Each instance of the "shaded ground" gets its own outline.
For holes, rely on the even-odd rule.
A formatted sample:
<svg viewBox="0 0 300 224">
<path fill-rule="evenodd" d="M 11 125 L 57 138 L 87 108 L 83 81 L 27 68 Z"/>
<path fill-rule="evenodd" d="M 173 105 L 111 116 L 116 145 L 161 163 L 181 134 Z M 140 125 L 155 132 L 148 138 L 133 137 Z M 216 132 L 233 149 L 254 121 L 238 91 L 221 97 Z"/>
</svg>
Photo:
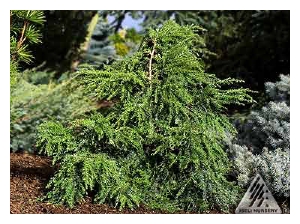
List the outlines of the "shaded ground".
<svg viewBox="0 0 300 224">
<path fill-rule="evenodd" d="M 51 165 L 51 161 L 48 157 L 19 153 L 10 153 L 10 160 L 10 212 L 13 214 L 27 213 L 35 214 L 39 213 L 56 214 L 63 214 L 70 213 L 74 214 L 78 213 L 85 214 L 114 214 L 118 213 L 125 214 L 160 214 L 165 212 L 157 210 L 151 210 L 143 207 L 133 210 L 124 210 L 120 211 L 117 209 L 104 204 L 93 204 L 91 198 L 87 197 L 84 202 L 71 209 L 62 205 L 55 205 L 39 201 L 38 200 L 44 193 L 43 191 L 49 179 L 53 176 L 54 170 L 53 166 Z M 289 213 L 289 202 L 283 201 L 278 201 L 283 213 Z M 218 211 L 213 210 L 210 213 L 216 214 Z M 234 213 L 234 209 L 230 212 Z M 181 213 L 186 213 L 183 210 Z"/>
</svg>

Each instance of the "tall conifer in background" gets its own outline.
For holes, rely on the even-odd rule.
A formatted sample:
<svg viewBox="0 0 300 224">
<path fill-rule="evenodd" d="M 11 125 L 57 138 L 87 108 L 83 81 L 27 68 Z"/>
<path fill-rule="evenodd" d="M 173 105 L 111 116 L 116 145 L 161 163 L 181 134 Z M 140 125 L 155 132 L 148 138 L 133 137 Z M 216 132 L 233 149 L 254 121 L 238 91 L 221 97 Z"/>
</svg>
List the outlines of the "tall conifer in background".
<svg viewBox="0 0 300 224">
<path fill-rule="evenodd" d="M 113 30 L 108 21 L 104 21 L 107 20 L 102 16 L 101 12 L 98 12 L 99 16 L 98 17 L 97 23 L 92 33 L 92 35 L 89 42 L 87 51 L 85 55 L 84 56 L 84 61 L 88 63 L 100 66 L 104 64 L 108 64 L 113 61 L 113 60 L 116 56 L 116 53 L 112 42 L 109 38 L 109 36 L 113 35 Z"/>
</svg>

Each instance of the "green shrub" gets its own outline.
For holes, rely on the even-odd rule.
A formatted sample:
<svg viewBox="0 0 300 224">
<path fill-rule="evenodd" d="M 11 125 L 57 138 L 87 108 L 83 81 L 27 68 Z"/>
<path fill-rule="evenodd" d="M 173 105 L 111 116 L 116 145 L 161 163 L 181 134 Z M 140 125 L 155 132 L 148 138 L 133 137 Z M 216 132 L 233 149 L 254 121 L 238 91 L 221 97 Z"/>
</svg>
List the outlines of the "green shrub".
<svg viewBox="0 0 300 224">
<path fill-rule="evenodd" d="M 106 67 L 103 71 L 84 68 L 77 73 L 77 86 L 82 87 L 85 94 L 102 102 L 110 102 L 110 106 L 104 110 L 81 119 L 77 119 L 67 124 L 47 122 L 40 127 L 38 144 L 41 152 L 54 157 L 54 163 L 61 163 L 60 168 L 49 184 L 46 198 L 53 202 L 65 203 L 71 206 L 82 199 L 90 191 L 95 192 L 95 201 L 110 203 L 121 208 L 125 206 L 131 208 L 144 204 L 149 207 L 173 211 L 180 209 L 200 211 L 216 208 L 226 212 L 236 201 L 238 188 L 225 178 L 230 168 L 230 163 L 223 149 L 222 141 L 227 131 L 235 135 L 235 130 L 224 113 L 227 105 L 252 102 L 252 98 L 248 95 L 249 90 L 241 88 L 235 89 L 230 86 L 241 81 L 233 79 L 220 80 L 215 75 L 205 73 L 203 62 L 198 59 L 193 49 L 194 44 L 202 40 L 195 32 L 198 27 L 188 26 L 181 26 L 169 20 L 158 30 L 150 30 L 136 53 L 130 57 Z"/>
<path fill-rule="evenodd" d="M 35 143 L 37 135 L 37 127 L 45 121 L 54 120 L 63 122 L 67 122 L 80 114 L 83 114 L 85 110 L 92 110 L 93 108 L 88 99 L 84 98 L 80 92 L 80 88 L 76 91 L 69 93 L 66 82 L 59 84 L 47 84 L 35 85 L 26 81 L 22 78 L 22 74 L 19 74 L 19 79 L 11 90 L 10 121 L 10 146 L 12 151 L 25 150 L 31 152 L 35 151 Z"/>
<path fill-rule="evenodd" d="M 57 81 L 54 78 L 55 72 L 53 72 L 45 70 L 39 71 L 40 67 L 35 67 L 37 68 L 29 69 L 28 69 L 22 72 L 22 79 L 23 79 L 28 82 L 35 85 L 46 84 Z"/>
</svg>

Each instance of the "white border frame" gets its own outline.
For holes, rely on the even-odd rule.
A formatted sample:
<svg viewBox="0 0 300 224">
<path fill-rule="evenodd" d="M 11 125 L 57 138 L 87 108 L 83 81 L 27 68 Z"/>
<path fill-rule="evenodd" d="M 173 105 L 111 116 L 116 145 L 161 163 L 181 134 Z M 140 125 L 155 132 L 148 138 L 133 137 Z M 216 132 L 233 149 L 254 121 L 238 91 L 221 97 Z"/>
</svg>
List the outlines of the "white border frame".
<svg viewBox="0 0 300 224">
<path fill-rule="evenodd" d="M 0 148 L 1 156 L 1 207 L 0 207 L 2 223 L 33 223 L 56 222 L 60 223 L 65 222 L 84 223 L 92 221 L 96 223 L 124 222 L 135 223 L 147 222 L 164 223 L 204 223 L 208 222 L 231 223 L 260 223 L 264 222 L 281 223 L 287 223 L 293 220 L 299 213 L 296 209 L 300 207 L 299 192 L 299 181 L 297 177 L 297 170 L 299 170 L 299 143 L 296 141 L 298 132 L 297 127 L 297 122 L 299 125 L 299 104 L 297 104 L 300 88 L 296 86 L 299 82 L 300 76 L 299 67 L 296 66 L 299 59 L 296 55 L 300 53 L 299 44 L 300 39 L 298 24 L 300 12 L 295 1 L 289 0 L 282 1 L 274 0 L 270 1 L 262 0 L 241 1 L 227 0 L 194 1 L 190 0 L 178 1 L 171 1 L 153 0 L 145 1 L 137 0 L 91 1 L 80 1 L 76 0 L 64 1 L 56 1 L 26 0 L 20 1 L 14 0 L 7 3 L 1 2 L 1 34 L 1 80 L 0 85 L 1 95 L 1 150 Z M 10 199 L 9 148 L 9 96 L 9 32 L 9 9 L 59 9 L 70 10 L 109 9 L 122 10 L 120 9 L 145 10 L 187 10 L 191 9 L 198 10 L 243 10 L 258 9 L 281 10 L 291 10 L 291 107 L 291 150 L 291 196 L 291 215 L 251 215 L 236 215 L 232 214 L 228 215 L 196 215 L 147 215 L 130 214 L 124 215 L 86 215 L 82 214 L 74 216 L 54 215 L 46 217 L 38 215 L 11 215 L 9 204 Z"/>
</svg>

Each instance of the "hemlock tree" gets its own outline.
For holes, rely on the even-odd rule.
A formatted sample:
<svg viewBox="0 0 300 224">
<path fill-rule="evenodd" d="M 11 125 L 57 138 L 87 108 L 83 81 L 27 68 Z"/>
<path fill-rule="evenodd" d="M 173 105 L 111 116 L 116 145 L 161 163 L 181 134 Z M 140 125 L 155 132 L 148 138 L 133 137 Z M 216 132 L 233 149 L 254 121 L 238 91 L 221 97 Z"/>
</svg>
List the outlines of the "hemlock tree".
<svg viewBox="0 0 300 224">
<path fill-rule="evenodd" d="M 180 209 L 203 211 L 213 208 L 228 211 L 230 205 L 235 204 L 238 188 L 226 179 L 226 175 L 230 169 L 230 164 L 222 145 L 223 138 L 228 130 L 233 136 L 236 132 L 224 113 L 227 105 L 252 102 L 252 98 L 248 95 L 249 89 L 234 88 L 230 86 L 241 81 L 233 79 L 220 80 L 215 75 L 205 73 L 203 63 L 195 54 L 192 47 L 201 39 L 196 33 L 198 28 L 194 26 L 181 26 L 169 20 L 158 30 L 150 30 L 136 53 L 132 56 L 108 66 L 102 71 L 84 68 L 77 73 L 77 84 L 83 86 L 85 93 L 103 102 L 109 101 L 110 105 L 99 112 L 74 121 L 66 125 L 55 122 L 48 122 L 40 126 L 38 144 L 42 152 L 53 157 L 53 163 L 60 163 L 60 168 L 47 186 L 49 191 L 45 198 L 54 203 L 65 203 L 70 206 L 80 201 L 91 191 L 95 193 L 94 200 L 99 203 L 105 202 L 115 206 L 132 208 L 144 204 L 148 207 L 173 211 Z"/>
</svg>

